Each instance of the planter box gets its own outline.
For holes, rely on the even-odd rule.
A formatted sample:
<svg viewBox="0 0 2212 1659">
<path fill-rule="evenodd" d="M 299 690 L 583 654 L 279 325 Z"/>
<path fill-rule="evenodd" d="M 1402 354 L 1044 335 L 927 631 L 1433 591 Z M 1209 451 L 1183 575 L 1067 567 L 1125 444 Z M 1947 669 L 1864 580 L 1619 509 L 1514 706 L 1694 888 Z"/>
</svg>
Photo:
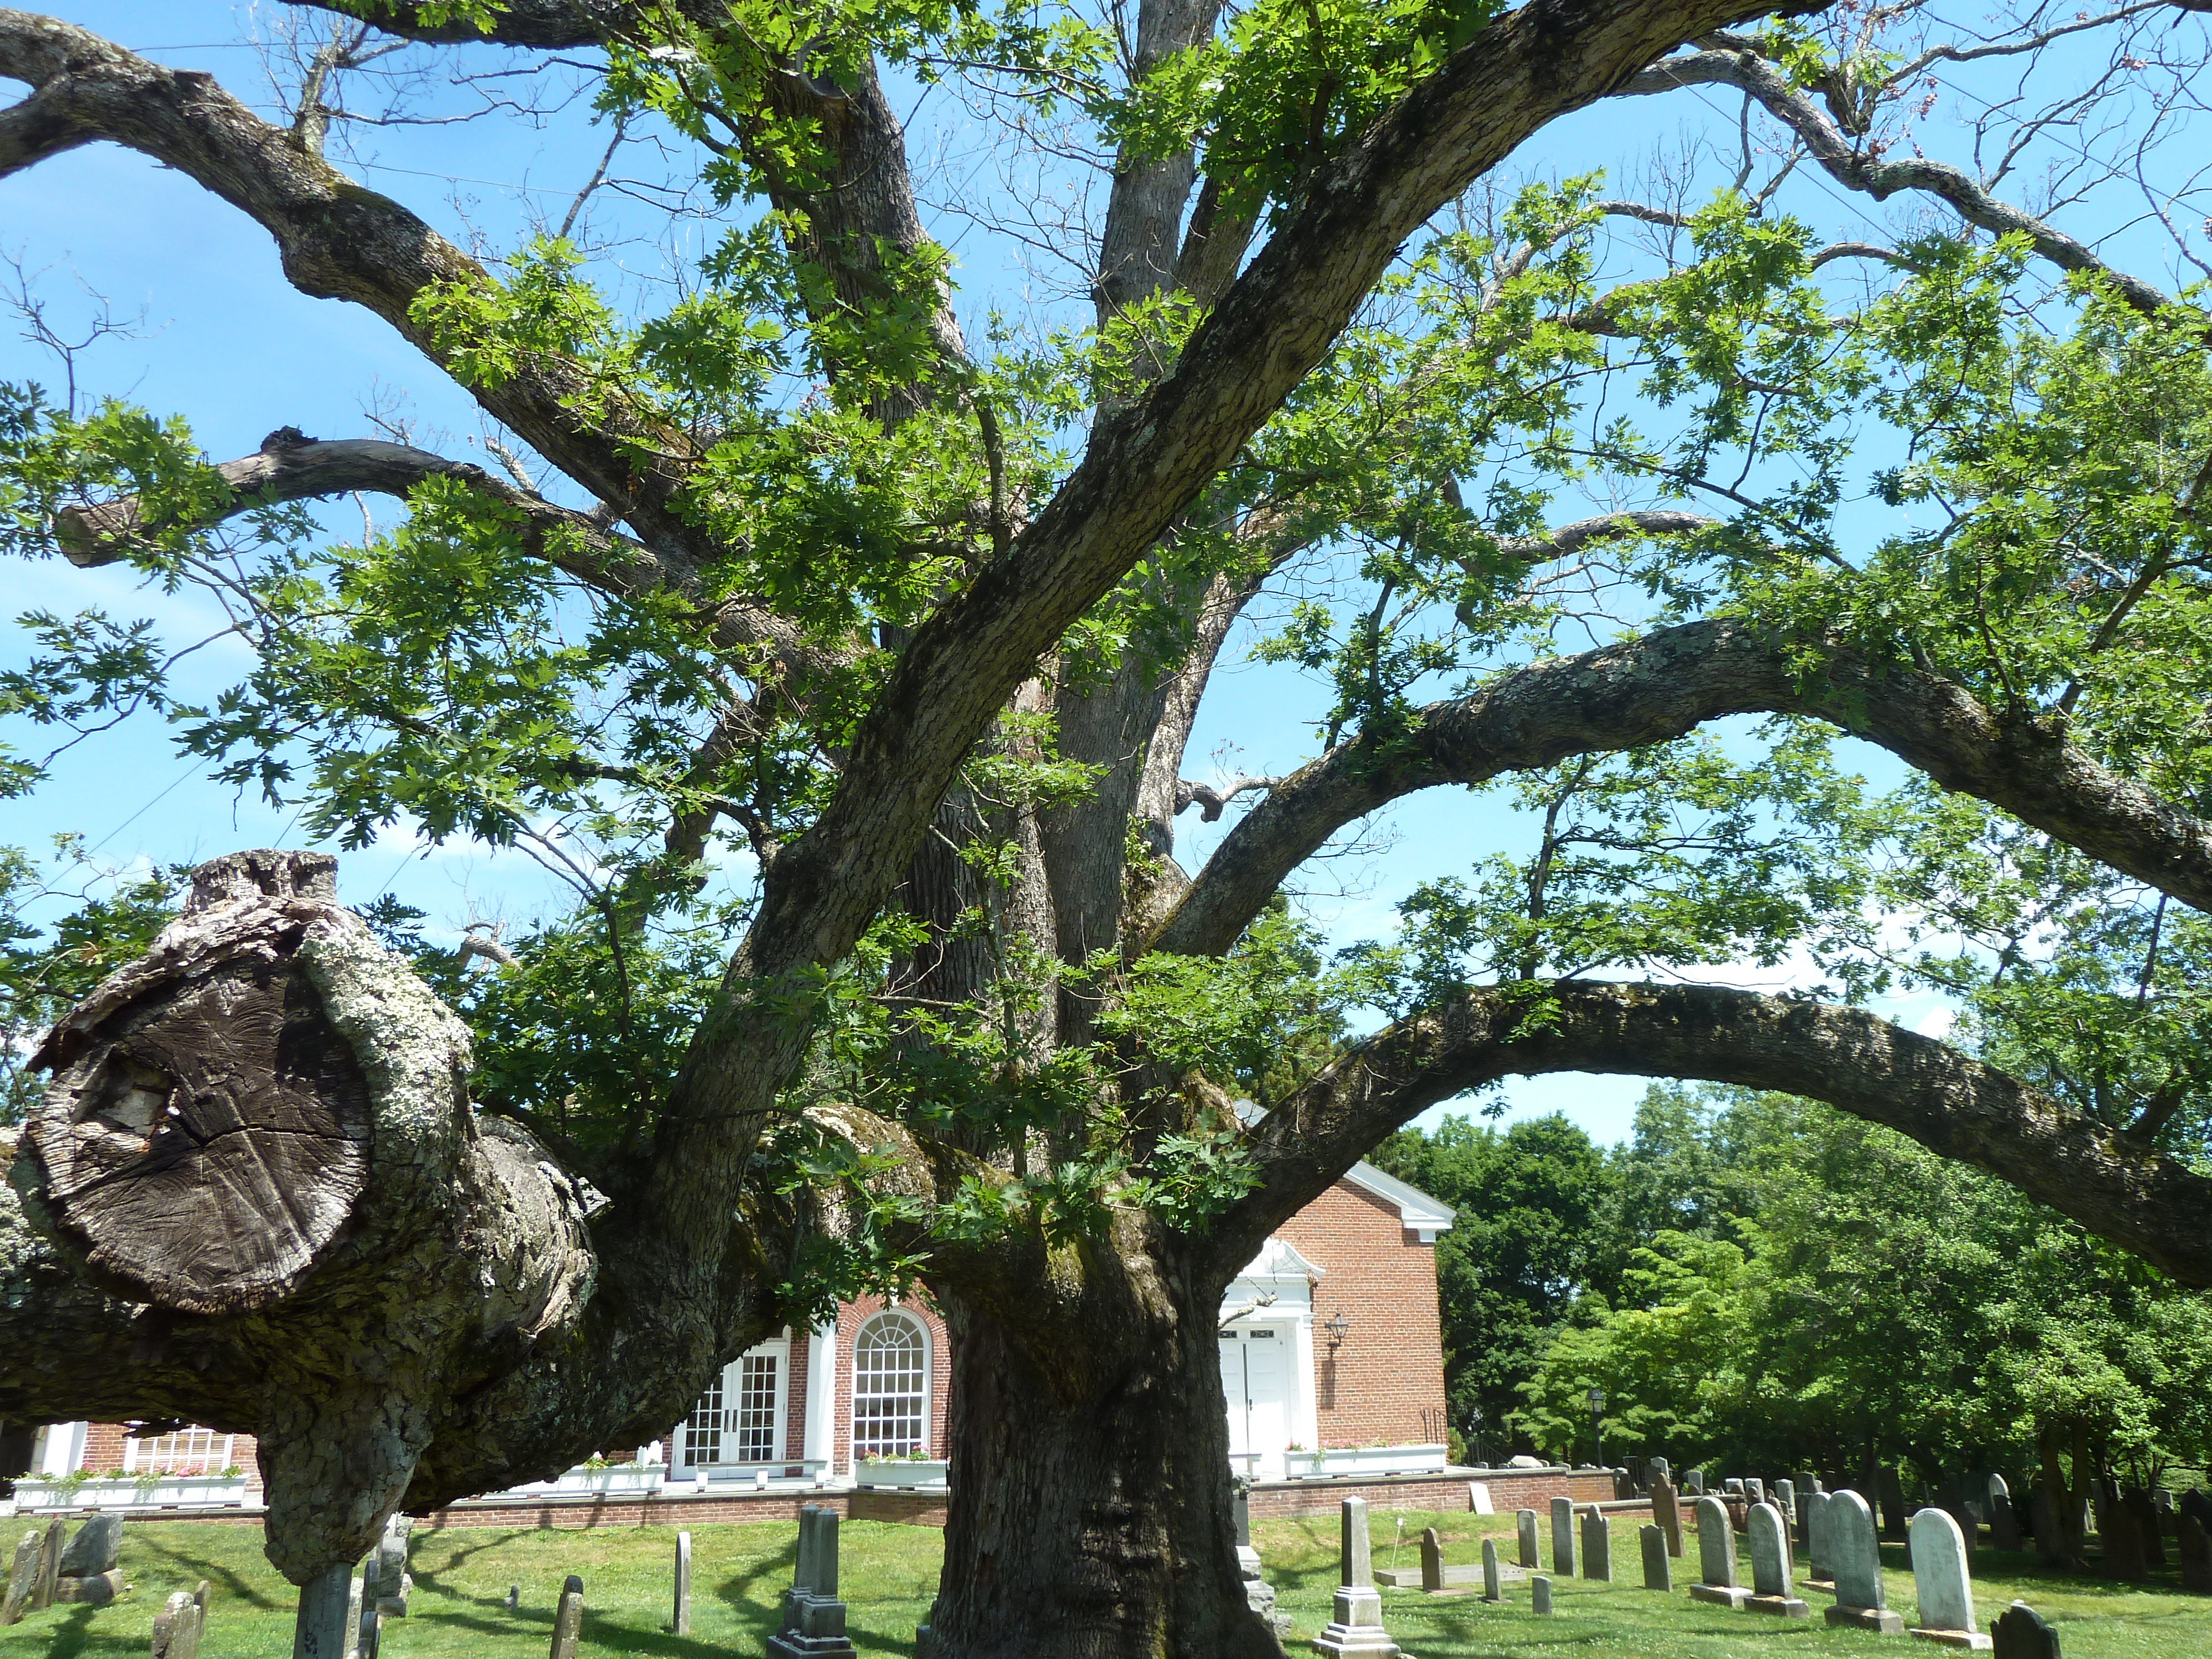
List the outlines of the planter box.
<svg viewBox="0 0 2212 1659">
<path fill-rule="evenodd" d="M 125 1512 L 178 1508 L 202 1509 L 243 1506 L 247 1498 L 247 1482 L 245 1476 L 162 1476 L 144 1484 L 134 1479 L 92 1478 L 70 1488 L 52 1480 L 18 1480 L 15 1502 L 20 1511 L 93 1510 Z"/>
<path fill-rule="evenodd" d="M 1286 1455 L 1286 1468 L 1291 1479 L 1340 1478 L 1440 1472 L 1449 1465 L 1448 1448 L 1441 1443 L 1363 1448 L 1328 1449 L 1319 1452 L 1291 1452 Z"/>
<path fill-rule="evenodd" d="M 564 1473 L 551 1482 L 536 1483 L 527 1490 L 555 1496 L 600 1495 L 647 1495 L 660 1489 L 666 1470 L 660 1465 L 628 1467 L 611 1467 L 599 1469 L 575 1468 Z"/>
<path fill-rule="evenodd" d="M 872 1463 L 863 1462 L 855 1467 L 855 1481 L 860 1487 L 897 1488 L 908 1489 L 947 1484 L 948 1462 L 945 1460 L 891 1460 Z"/>
</svg>

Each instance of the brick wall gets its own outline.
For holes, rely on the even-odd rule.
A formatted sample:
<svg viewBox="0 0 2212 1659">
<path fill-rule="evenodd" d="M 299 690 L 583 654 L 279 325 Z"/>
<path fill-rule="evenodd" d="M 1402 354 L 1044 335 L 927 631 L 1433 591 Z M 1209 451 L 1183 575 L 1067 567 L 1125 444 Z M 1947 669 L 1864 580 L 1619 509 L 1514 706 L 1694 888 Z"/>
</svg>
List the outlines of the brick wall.
<svg viewBox="0 0 2212 1659">
<path fill-rule="evenodd" d="M 1444 1437 L 1444 1389 L 1433 1247 L 1404 1227 L 1395 1206 L 1346 1182 L 1339 1182 L 1279 1230 L 1277 1235 L 1324 1271 L 1314 1291 L 1315 1384 L 1321 1448 L 1442 1442 Z M 1342 1342 L 1332 1342 L 1325 1323 L 1340 1313 L 1349 1322 Z"/>
<path fill-rule="evenodd" d="M 88 1424 L 84 1448 L 77 1467 L 102 1476 L 124 1466 L 127 1425 L 108 1423 Z M 243 1433 L 235 1435 L 230 1461 L 244 1468 L 250 1489 L 258 1490 L 263 1483 L 258 1466 L 255 1437 Z"/>
</svg>

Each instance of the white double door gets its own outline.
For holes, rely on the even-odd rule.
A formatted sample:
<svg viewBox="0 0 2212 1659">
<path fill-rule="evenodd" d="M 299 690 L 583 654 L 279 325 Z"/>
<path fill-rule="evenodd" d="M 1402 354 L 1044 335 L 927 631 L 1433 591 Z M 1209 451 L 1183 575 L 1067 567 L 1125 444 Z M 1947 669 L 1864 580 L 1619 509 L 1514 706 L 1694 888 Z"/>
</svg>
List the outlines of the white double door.
<svg viewBox="0 0 2212 1659">
<path fill-rule="evenodd" d="M 1282 1479 L 1287 1474 L 1285 1453 L 1292 1437 L 1294 1340 L 1289 1326 L 1237 1327 L 1219 1335 L 1221 1368 L 1231 1454 L 1240 1472 L 1247 1468 L 1257 1480 Z M 1243 1460 L 1247 1454 L 1256 1454 L 1256 1461 L 1249 1465 Z"/>
</svg>

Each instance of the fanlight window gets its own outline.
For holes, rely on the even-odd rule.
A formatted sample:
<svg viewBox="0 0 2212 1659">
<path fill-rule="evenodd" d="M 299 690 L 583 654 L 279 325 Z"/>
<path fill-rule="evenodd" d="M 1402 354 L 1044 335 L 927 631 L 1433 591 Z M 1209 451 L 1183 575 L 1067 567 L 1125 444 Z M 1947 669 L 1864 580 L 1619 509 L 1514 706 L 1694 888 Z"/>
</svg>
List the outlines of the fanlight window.
<svg viewBox="0 0 2212 1659">
<path fill-rule="evenodd" d="M 235 1436 L 191 1425 L 172 1433 L 140 1439 L 125 1440 L 124 1468 L 132 1474 L 215 1475 L 233 1463 Z"/>
<path fill-rule="evenodd" d="M 854 1456 L 902 1456 L 926 1449 L 928 1409 L 928 1351 L 926 1334 L 915 1321 L 902 1314 L 883 1313 L 870 1320 L 861 1329 L 855 1345 L 853 1443 Z"/>
</svg>

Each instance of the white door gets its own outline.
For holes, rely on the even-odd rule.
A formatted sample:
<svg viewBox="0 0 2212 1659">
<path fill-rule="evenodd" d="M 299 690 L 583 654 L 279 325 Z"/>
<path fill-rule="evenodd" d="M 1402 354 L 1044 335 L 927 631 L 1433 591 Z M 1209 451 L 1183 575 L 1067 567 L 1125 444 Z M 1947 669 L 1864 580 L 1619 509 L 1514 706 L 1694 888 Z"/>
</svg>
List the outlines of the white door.
<svg viewBox="0 0 2212 1659">
<path fill-rule="evenodd" d="M 1231 1454 L 1257 1454 L 1249 1470 L 1256 1479 L 1278 1480 L 1286 1475 L 1285 1453 L 1291 1434 L 1291 1342 L 1287 1331 L 1277 1327 L 1257 1327 L 1223 1334 L 1220 1347 Z"/>
</svg>

